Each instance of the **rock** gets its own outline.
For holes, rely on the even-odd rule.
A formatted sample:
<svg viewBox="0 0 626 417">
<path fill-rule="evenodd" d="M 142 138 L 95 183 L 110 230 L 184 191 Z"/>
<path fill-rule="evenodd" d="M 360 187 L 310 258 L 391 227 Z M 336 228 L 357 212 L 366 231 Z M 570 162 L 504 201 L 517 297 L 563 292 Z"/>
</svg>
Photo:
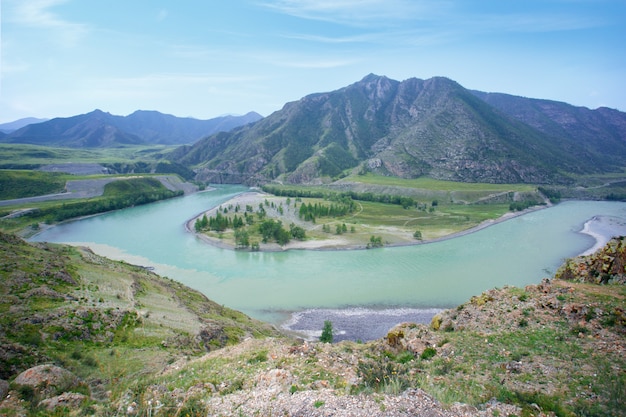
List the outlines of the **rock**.
<svg viewBox="0 0 626 417">
<path fill-rule="evenodd" d="M 29 369 L 21 373 L 15 378 L 14 383 L 18 385 L 23 385 L 32 387 L 37 395 L 46 397 L 54 393 L 68 391 L 79 385 L 80 381 L 74 374 L 60 367 L 52 365 L 40 365 Z"/>
<path fill-rule="evenodd" d="M 8 393 L 9 389 L 9 384 L 8 382 L 4 380 L 0 380 L 0 402 L 5 399 Z"/>
<path fill-rule="evenodd" d="M 38 406 L 44 408 L 49 411 L 53 411 L 59 407 L 67 407 L 70 409 L 78 409 L 81 405 L 88 397 L 84 395 L 79 393 L 69 392 L 62 393 L 64 394 L 42 400 Z"/>
<path fill-rule="evenodd" d="M 288 370 L 280 369 L 273 369 L 262 374 L 257 377 L 257 387 L 260 389 L 265 389 L 273 392 L 288 391 L 295 382 L 296 381 L 292 374 Z"/>
</svg>

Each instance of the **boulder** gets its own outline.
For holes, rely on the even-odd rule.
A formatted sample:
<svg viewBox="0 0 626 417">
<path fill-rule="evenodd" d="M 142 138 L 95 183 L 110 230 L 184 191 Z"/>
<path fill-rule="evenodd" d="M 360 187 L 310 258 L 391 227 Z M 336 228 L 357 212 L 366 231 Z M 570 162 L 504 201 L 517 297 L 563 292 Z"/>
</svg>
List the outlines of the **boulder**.
<svg viewBox="0 0 626 417">
<path fill-rule="evenodd" d="M 78 409 L 81 405 L 88 397 L 84 395 L 79 393 L 70 392 L 66 392 L 60 395 L 42 400 L 39 404 L 39 407 L 46 409 L 48 411 L 53 411 L 59 407 L 66 407 L 70 409 Z"/>
<path fill-rule="evenodd" d="M 79 379 L 74 374 L 67 370 L 57 366 L 51 365 L 38 365 L 21 373 L 15 378 L 14 383 L 20 385 L 29 386 L 33 388 L 36 395 L 42 397 L 46 397 L 61 392 L 69 391 L 80 384 Z"/>
<path fill-rule="evenodd" d="M 4 400 L 6 397 L 8 393 L 9 389 L 9 384 L 8 382 L 4 380 L 0 380 L 0 402 Z"/>
</svg>

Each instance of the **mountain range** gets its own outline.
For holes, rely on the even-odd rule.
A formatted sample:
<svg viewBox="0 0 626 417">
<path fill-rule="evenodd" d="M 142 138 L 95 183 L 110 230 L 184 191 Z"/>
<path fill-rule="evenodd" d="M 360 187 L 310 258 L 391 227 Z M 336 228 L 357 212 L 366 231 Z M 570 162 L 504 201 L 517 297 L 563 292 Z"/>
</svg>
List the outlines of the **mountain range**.
<svg viewBox="0 0 626 417">
<path fill-rule="evenodd" d="M 230 130 L 236 127 L 259 120 L 263 117 L 254 111 L 242 116 L 224 116 L 206 120 L 190 118 L 181 118 L 155 111 L 137 111 L 127 116 L 116 116 L 97 109 L 89 113 L 66 118 L 56 118 L 22 127 L 0 138 L 0 143 L 18 143 L 81 148 L 108 147 L 126 145 L 150 145 L 154 144 L 173 145 L 187 144 L 217 132 Z"/>
<path fill-rule="evenodd" d="M 50 119 L 28 117 L 9 122 L 0 124 L 0 132 L 6 134 L 10 133 L 23 127 L 32 124 L 44 122 Z"/>
<path fill-rule="evenodd" d="M 308 95 L 300 100 L 288 103 L 280 110 L 257 122 L 226 132 L 217 133 L 173 152 L 169 158 L 198 170 L 198 178 L 213 182 L 260 183 L 275 180 L 291 183 L 322 183 L 338 178 L 354 169 L 407 178 L 423 176 L 456 181 L 504 183 L 569 183 L 573 175 L 622 171 L 626 163 L 626 113 L 606 108 L 592 110 L 558 102 L 468 90 L 452 80 L 440 76 L 425 80 L 413 78 L 401 82 L 371 73 L 358 82 L 335 91 Z"/>
<path fill-rule="evenodd" d="M 442 77 L 398 81 L 369 73 L 362 80 L 335 91 L 311 94 L 289 104 L 265 118 L 254 112 L 241 116 L 226 116 L 208 120 L 181 118 L 152 111 L 137 111 L 127 116 L 116 116 L 99 110 L 67 118 L 57 118 L 25 126 L 7 134 L 0 133 L 0 143 L 21 143 L 67 147 L 110 147 L 153 144 L 180 145 L 166 157 L 196 171 L 198 180 L 220 183 L 262 184 L 271 181 L 312 184 L 327 183 L 352 173 L 374 172 L 379 174 L 407 178 L 426 176 L 438 179 L 471 182 L 569 184 L 579 175 L 621 173 L 626 165 L 626 113 L 607 108 L 590 109 L 561 102 L 468 90 L 453 80 Z"/>
</svg>

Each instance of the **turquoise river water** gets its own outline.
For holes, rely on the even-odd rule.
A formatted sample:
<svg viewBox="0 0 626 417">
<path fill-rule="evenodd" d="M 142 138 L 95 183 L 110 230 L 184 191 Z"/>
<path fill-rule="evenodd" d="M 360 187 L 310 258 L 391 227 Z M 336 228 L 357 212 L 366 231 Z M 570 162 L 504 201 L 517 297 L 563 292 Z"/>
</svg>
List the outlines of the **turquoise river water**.
<svg viewBox="0 0 626 417">
<path fill-rule="evenodd" d="M 465 236 L 428 244 L 367 250 L 321 251 L 302 250 L 279 252 L 241 252 L 210 246 L 186 231 L 183 224 L 198 213 L 220 204 L 248 188 L 238 186 L 220 186 L 213 190 L 139 207 L 126 209 L 55 226 L 40 233 L 30 240 L 89 245 L 96 253 L 135 264 L 153 267 L 157 273 L 177 280 L 206 294 L 210 299 L 259 319 L 278 324 L 290 319 L 292 325 L 299 320 L 304 324 L 306 311 L 320 318 L 343 311 L 345 317 L 370 312 L 391 317 L 390 321 L 403 321 L 412 314 L 425 314 L 424 322 L 439 308 L 453 307 L 490 288 L 507 285 L 524 286 L 551 276 L 564 259 L 581 253 L 593 246 L 594 238 L 580 232 L 585 222 L 597 215 L 626 219 L 626 203 L 571 201 L 511 219 Z"/>
</svg>

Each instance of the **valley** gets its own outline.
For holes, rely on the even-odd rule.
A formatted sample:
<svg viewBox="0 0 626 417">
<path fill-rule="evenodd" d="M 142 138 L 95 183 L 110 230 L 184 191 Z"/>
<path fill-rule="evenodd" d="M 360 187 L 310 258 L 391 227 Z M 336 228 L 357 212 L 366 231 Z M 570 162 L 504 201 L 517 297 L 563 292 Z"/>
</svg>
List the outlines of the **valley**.
<svg viewBox="0 0 626 417">
<path fill-rule="evenodd" d="M 72 117 L 38 120 L 0 135 L 0 412 L 7 416 L 80 415 L 312 415 L 549 416 L 623 416 L 625 392 L 624 239 L 626 228 L 626 113 L 604 108 L 592 110 L 563 103 L 469 90 L 449 78 L 394 80 L 373 74 L 335 91 L 310 94 L 263 118 L 258 113 L 199 120 L 140 110 L 123 117 L 98 110 Z M 332 343 L 321 343 L 329 321 Z"/>
</svg>

